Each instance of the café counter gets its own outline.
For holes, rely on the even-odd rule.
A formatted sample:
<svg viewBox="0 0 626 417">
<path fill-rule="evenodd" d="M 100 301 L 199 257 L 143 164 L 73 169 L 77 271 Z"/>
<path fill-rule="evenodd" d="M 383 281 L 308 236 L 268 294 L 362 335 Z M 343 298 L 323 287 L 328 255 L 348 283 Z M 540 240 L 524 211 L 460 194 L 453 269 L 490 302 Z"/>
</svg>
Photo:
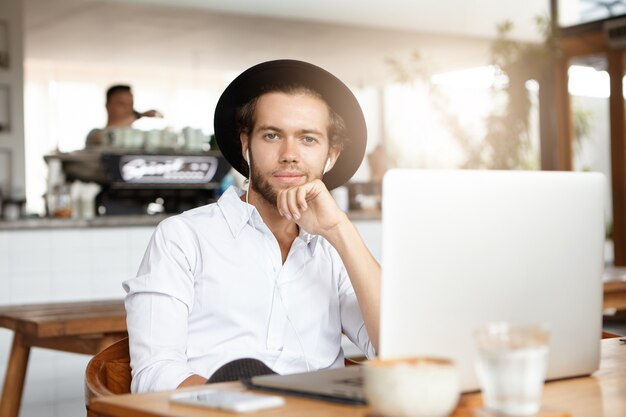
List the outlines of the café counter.
<svg viewBox="0 0 626 417">
<path fill-rule="evenodd" d="M 155 226 L 161 221 L 168 217 L 167 215 L 121 215 L 117 216 L 100 216 L 89 219 L 59 218 L 52 217 L 48 218 L 41 218 L 37 217 L 29 218 L 24 218 L 13 221 L 0 221 L 0 231 L 7 230 L 24 230 L 47 229 L 80 228 L 97 228 L 120 227 L 151 226 Z"/>
<path fill-rule="evenodd" d="M 45 218 L 38 217 L 24 218 L 12 221 L 4 221 L 0 220 L 0 231 L 7 230 L 59 229 L 66 228 L 100 228 L 123 227 L 138 227 L 155 226 L 170 215 L 159 214 L 157 215 L 126 215 L 104 216 L 97 216 L 91 219 L 57 218 L 53 217 Z M 380 211 L 350 211 L 347 216 L 355 223 L 366 221 L 380 222 L 381 217 Z"/>
</svg>

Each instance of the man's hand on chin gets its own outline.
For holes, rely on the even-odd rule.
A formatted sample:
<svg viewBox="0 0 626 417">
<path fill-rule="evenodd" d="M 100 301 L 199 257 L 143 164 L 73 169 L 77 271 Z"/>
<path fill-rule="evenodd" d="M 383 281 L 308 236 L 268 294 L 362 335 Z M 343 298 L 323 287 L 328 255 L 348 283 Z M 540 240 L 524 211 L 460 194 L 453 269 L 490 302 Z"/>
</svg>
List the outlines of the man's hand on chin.
<svg viewBox="0 0 626 417">
<path fill-rule="evenodd" d="M 278 191 L 277 203 L 277 207 L 281 215 L 287 218 L 293 219 L 299 226 L 309 233 L 325 237 L 335 229 L 343 222 L 349 221 L 346 214 L 339 208 L 329 191 L 321 180 L 317 179 L 310 182 L 283 190 Z"/>
</svg>

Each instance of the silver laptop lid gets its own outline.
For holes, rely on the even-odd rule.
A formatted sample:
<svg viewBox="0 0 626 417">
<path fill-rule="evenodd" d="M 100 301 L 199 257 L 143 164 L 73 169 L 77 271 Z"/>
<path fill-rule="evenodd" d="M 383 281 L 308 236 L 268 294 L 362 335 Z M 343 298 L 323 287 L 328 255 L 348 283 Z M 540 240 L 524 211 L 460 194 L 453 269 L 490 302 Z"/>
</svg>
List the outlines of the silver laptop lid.
<svg viewBox="0 0 626 417">
<path fill-rule="evenodd" d="M 598 368 L 601 331 L 602 283 L 604 232 L 604 196 L 606 184 L 603 175 L 594 173 L 499 171 L 446 171 L 390 170 L 383 180 L 382 286 L 380 356 L 429 355 L 454 358 L 461 372 L 461 386 L 464 391 L 479 389 L 474 370 L 475 347 L 472 332 L 478 325 L 493 321 L 507 321 L 515 323 L 546 323 L 551 329 L 548 379 L 588 374 Z"/>
</svg>

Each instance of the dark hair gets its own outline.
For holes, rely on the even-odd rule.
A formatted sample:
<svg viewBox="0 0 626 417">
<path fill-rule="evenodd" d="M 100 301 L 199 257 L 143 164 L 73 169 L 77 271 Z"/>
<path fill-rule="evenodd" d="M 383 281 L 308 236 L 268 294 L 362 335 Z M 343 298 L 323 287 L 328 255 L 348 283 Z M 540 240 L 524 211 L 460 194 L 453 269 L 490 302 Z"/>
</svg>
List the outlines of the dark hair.
<svg viewBox="0 0 626 417">
<path fill-rule="evenodd" d="M 344 120 L 326 101 L 321 94 L 307 86 L 302 84 L 290 84 L 286 85 L 278 85 L 266 87 L 262 92 L 237 109 L 235 115 L 238 134 L 243 133 L 250 136 L 256 121 L 255 118 L 256 105 L 259 99 L 262 95 L 274 92 L 278 92 L 293 95 L 303 94 L 315 97 L 320 99 L 325 103 L 329 113 L 329 120 L 328 133 L 329 143 L 331 147 L 339 146 L 341 148 L 347 139 L 346 134 L 347 128 Z"/>
<path fill-rule="evenodd" d="M 128 85 L 117 84 L 119 85 L 114 85 L 108 88 L 106 92 L 106 102 L 110 101 L 111 97 L 115 94 L 119 92 L 124 92 L 131 93 L 131 87 Z"/>
</svg>

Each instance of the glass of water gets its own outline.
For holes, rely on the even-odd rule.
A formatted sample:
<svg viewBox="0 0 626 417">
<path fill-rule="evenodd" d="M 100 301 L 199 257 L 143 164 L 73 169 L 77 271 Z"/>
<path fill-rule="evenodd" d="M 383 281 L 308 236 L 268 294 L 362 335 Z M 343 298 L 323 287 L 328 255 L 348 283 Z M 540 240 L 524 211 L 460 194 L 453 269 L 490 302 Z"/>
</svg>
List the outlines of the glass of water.
<svg viewBox="0 0 626 417">
<path fill-rule="evenodd" d="M 476 369 L 482 392 L 485 409 L 491 412 L 514 416 L 526 416 L 536 414 L 540 409 L 543 386 L 546 374 L 548 351 L 548 341 L 549 333 L 547 327 L 540 325 L 514 325 L 506 323 L 491 323 L 476 329 L 475 335 L 478 351 Z"/>
</svg>

